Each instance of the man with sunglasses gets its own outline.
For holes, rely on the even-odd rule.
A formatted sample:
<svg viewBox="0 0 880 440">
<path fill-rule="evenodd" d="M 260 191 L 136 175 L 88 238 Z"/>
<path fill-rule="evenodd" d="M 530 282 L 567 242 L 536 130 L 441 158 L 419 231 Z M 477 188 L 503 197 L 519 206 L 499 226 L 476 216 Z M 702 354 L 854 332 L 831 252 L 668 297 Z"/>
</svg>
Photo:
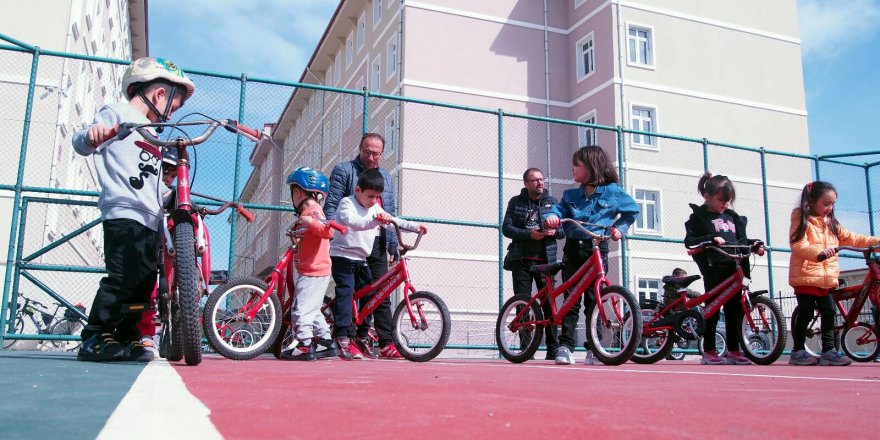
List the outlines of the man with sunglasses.
<svg viewBox="0 0 880 440">
<path fill-rule="evenodd" d="M 534 274 L 530 270 L 532 266 L 557 261 L 557 240 L 565 236 L 555 229 L 544 229 L 542 219 L 558 201 L 545 190 L 545 181 L 542 171 L 537 168 L 530 168 L 523 173 L 524 186 L 520 194 L 510 199 L 506 210 L 502 228 L 503 235 L 511 240 L 504 262 L 504 269 L 512 272 L 514 295 L 522 294 L 532 296 L 532 282 L 536 287 L 535 293 L 546 285 L 543 276 Z M 555 359 L 558 346 L 557 327 L 549 324 L 545 329 L 546 359 L 551 360 Z M 545 301 L 542 305 L 542 310 L 546 319 L 552 315 L 549 303 Z"/>
<path fill-rule="evenodd" d="M 382 209 L 393 216 L 397 216 L 393 182 L 388 172 L 378 165 L 384 151 L 385 141 L 381 135 L 374 133 L 366 133 L 361 137 L 358 156 L 352 160 L 340 163 L 333 168 L 324 208 L 325 216 L 330 220 L 335 219 L 336 211 L 341 200 L 354 194 L 360 174 L 367 169 L 378 169 L 385 181 L 384 189 L 379 200 Z M 357 357 L 356 349 L 369 358 L 402 359 L 391 338 L 392 322 L 390 297 L 385 299 L 373 313 L 376 323 L 376 331 L 380 348 L 378 354 L 374 351 L 368 335 L 372 320 L 369 316 L 362 325 L 358 326 L 357 337 L 353 339 L 352 354 Z M 398 241 L 394 231 L 382 228 L 380 235 L 375 240 L 372 251 L 366 262 L 367 267 L 362 270 L 369 270 L 372 280 L 378 279 L 388 271 L 388 254 L 394 262 L 399 258 Z M 360 307 L 364 305 L 372 298 L 368 296 L 361 299 Z"/>
</svg>

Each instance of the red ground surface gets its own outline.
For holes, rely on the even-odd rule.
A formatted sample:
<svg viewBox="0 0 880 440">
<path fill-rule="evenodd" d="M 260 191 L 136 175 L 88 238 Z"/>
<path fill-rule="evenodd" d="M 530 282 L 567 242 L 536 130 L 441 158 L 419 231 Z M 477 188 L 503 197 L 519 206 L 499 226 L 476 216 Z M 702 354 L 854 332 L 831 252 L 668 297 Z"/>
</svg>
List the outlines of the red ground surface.
<svg viewBox="0 0 880 440">
<path fill-rule="evenodd" d="M 691 438 L 821 438 L 876 438 L 880 425 L 875 411 L 880 400 L 880 363 L 857 364 L 847 367 L 791 367 L 781 362 L 772 366 L 703 366 L 693 362 L 668 361 L 648 366 L 629 364 L 617 367 L 555 366 L 549 361 L 533 361 L 517 365 L 498 360 L 437 360 L 420 364 L 403 361 L 343 361 L 336 359 L 308 363 L 279 361 L 267 357 L 239 362 L 208 356 L 199 367 L 174 366 L 191 392 L 212 410 L 211 420 L 227 439 L 281 438 L 465 438 L 536 437 Z"/>
</svg>

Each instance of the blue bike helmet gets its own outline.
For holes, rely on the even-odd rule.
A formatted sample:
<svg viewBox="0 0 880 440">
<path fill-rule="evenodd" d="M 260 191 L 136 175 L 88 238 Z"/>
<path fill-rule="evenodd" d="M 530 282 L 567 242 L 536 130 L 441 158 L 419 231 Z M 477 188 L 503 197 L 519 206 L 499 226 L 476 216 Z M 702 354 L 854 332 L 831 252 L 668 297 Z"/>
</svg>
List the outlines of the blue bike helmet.
<svg viewBox="0 0 880 440">
<path fill-rule="evenodd" d="M 316 192 L 326 196 L 329 185 L 328 178 L 322 173 L 310 167 L 300 167 L 296 169 L 287 177 L 286 182 L 289 185 L 295 185 L 307 192 Z"/>
<path fill-rule="evenodd" d="M 176 150 L 172 149 L 165 149 L 162 154 L 162 159 L 163 165 L 178 166 L 178 155 Z"/>
</svg>

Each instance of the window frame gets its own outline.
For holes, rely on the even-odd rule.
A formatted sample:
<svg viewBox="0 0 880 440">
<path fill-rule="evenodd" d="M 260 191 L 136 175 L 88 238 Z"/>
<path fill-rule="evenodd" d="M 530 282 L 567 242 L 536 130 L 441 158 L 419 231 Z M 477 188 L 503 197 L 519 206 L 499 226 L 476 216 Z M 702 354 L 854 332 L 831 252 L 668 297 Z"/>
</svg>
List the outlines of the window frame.
<svg viewBox="0 0 880 440">
<path fill-rule="evenodd" d="M 662 287 L 662 277 L 646 276 L 636 276 L 635 285 L 636 291 L 635 293 L 637 301 L 642 302 L 645 300 L 652 300 L 659 301 L 661 294 L 660 290 Z M 653 295 L 653 297 L 649 296 L 645 298 L 642 298 L 642 294 L 643 290 L 640 284 L 642 281 L 651 282 L 653 281 L 657 283 L 657 288 L 652 291 L 649 295 Z M 646 285 L 645 289 L 650 288 Z"/>
<path fill-rule="evenodd" d="M 575 47 L 576 70 L 577 84 L 592 76 L 596 73 L 596 42 L 593 30 L 576 42 Z M 586 67 L 584 61 L 582 47 L 589 41 L 591 46 L 590 48 L 592 63 L 592 69 L 589 73 L 585 71 Z"/>
<path fill-rule="evenodd" d="M 353 31 L 347 36 L 345 43 L 345 66 L 347 70 L 350 67 L 354 59 L 355 47 L 354 39 L 355 31 Z"/>
<path fill-rule="evenodd" d="M 374 30 L 382 20 L 383 16 L 382 0 L 372 0 L 372 16 L 373 22 L 372 26 Z"/>
<path fill-rule="evenodd" d="M 370 82 L 369 86 L 371 91 L 381 91 L 382 79 L 381 71 L 382 63 L 381 65 L 382 59 L 381 54 L 376 56 L 371 64 L 370 71 Z M 374 78 L 374 72 L 376 76 Z"/>
<path fill-rule="evenodd" d="M 361 14 L 358 20 L 357 25 L 356 35 L 357 41 L 357 52 L 359 53 L 365 47 L 366 35 L 366 11 L 361 13 Z"/>
<path fill-rule="evenodd" d="M 633 225 L 633 231 L 638 234 L 662 236 L 663 232 L 662 210 L 663 204 L 663 192 L 661 188 L 640 186 L 633 186 L 630 192 L 634 200 L 639 206 L 640 214 Z M 654 204 L 654 215 L 655 229 L 651 229 L 647 227 L 642 227 L 639 222 L 646 221 L 646 206 L 650 204 Z M 642 198 L 638 198 L 638 191 L 653 193 L 657 196 L 656 200 L 652 201 Z"/>
<path fill-rule="evenodd" d="M 596 129 L 582 126 L 578 126 L 578 141 L 577 139 L 578 148 L 590 145 L 597 145 L 596 133 Z M 594 124 L 598 124 L 597 109 L 594 109 L 589 112 L 581 116 L 577 120 L 581 122 Z M 585 136 L 587 132 L 591 132 L 593 143 L 586 143 Z M 589 123 L 588 119 L 593 119 L 593 121 Z"/>
<path fill-rule="evenodd" d="M 385 68 L 386 66 L 385 79 L 386 82 L 397 74 L 398 56 L 398 32 L 395 31 L 386 44 L 386 61 Z M 391 51 L 392 47 L 394 50 L 393 54 L 394 56 L 392 61 Z"/>
<path fill-rule="evenodd" d="M 652 70 L 656 70 L 657 60 L 656 40 L 653 26 L 632 22 L 626 22 L 626 48 L 627 54 L 626 58 L 628 66 Z M 630 43 L 631 39 L 635 39 L 638 44 L 638 37 L 633 37 L 629 34 L 632 29 L 646 31 L 648 47 L 650 58 L 650 63 L 642 63 L 641 58 L 642 52 L 638 49 L 640 45 L 636 44 L 637 53 L 635 62 L 631 60 L 633 53 L 630 47 Z"/>
<path fill-rule="evenodd" d="M 634 130 L 659 133 L 658 110 L 657 105 L 642 103 L 630 102 L 629 109 L 629 116 L 630 128 Z M 641 135 L 630 133 L 630 146 L 633 148 L 654 151 L 659 151 L 660 143 L 660 138 L 656 136 Z M 653 125 L 650 130 L 645 130 L 641 123 L 638 129 L 632 124 L 634 119 L 634 114 L 636 109 L 651 111 L 651 116 L 650 121 Z M 641 140 L 643 137 L 651 140 L 650 144 Z M 638 135 L 639 141 L 635 141 Z"/>
</svg>

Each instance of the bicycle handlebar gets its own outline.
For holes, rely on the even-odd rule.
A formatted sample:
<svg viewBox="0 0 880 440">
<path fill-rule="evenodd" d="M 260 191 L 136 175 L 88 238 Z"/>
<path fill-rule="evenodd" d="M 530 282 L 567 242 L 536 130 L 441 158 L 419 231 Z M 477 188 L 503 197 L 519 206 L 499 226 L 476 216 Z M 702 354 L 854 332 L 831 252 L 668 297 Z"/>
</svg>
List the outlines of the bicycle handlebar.
<svg viewBox="0 0 880 440">
<path fill-rule="evenodd" d="M 866 256 L 880 249 L 880 244 L 876 244 L 871 246 L 864 247 L 840 246 L 833 248 L 836 253 L 842 250 L 848 250 L 862 253 Z M 822 253 L 817 256 L 817 262 L 822 262 L 826 260 L 830 256 L 824 256 Z"/>
<path fill-rule="evenodd" d="M 321 219 L 315 219 L 318 221 L 343 234 L 348 234 L 348 228 L 345 226 L 338 223 L 333 220 L 328 221 Z M 303 227 L 298 229 L 292 230 L 288 230 L 286 233 L 287 236 L 291 237 L 304 234 L 308 227 Z"/>
<path fill-rule="evenodd" d="M 179 145 L 186 146 L 192 146 L 200 144 L 206 141 L 214 132 L 218 127 L 222 126 L 227 130 L 235 134 L 241 135 L 255 142 L 260 140 L 262 133 L 252 128 L 239 124 L 237 120 L 223 119 L 221 120 L 206 120 L 188 121 L 169 123 L 151 123 L 147 124 L 125 123 L 120 123 L 116 131 L 115 136 L 118 140 L 124 139 L 130 135 L 132 131 L 136 131 L 150 144 L 164 148 L 175 147 Z M 153 127 L 170 127 L 193 126 L 200 126 L 205 125 L 208 127 L 199 135 L 192 138 L 178 138 L 168 141 L 164 141 L 156 137 L 147 129 Z"/>
<path fill-rule="evenodd" d="M 579 221 L 574 219 L 562 218 L 559 223 L 569 223 L 575 225 L 575 227 L 588 235 L 593 238 L 599 240 L 607 240 L 612 237 L 609 235 L 603 235 L 597 234 L 587 229 L 586 226 L 598 227 L 603 229 L 608 230 L 614 226 L 608 225 L 603 225 L 592 223 Z"/>
<path fill-rule="evenodd" d="M 249 223 L 253 222 L 255 218 L 255 215 L 249 211 L 242 205 L 238 203 L 234 202 L 226 202 L 217 209 L 209 209 L 204 207 L 200 208 L 203 215 L 218 215 L 230 207 L 234 207 L 237 212 Z"/>
<path fill-rule="evenodd" d="M 688 249 L 687 253 L 690 255 L 694 255 L 708 249 L 735 260 L 740 260 L 755 252 L 755 249 L 764 245 L 762 241 L 759 240 L 750 245 L 744 244 L 725 244 L 720 246 L 711 241 L 702 242 Z M 749 251 L 742 255 L 730 253 L 721 248 L 734 249 L 744 249 Z"/>
<path fill-rule="evenodd" d="M 396 221 L 393 220 L 389 223 L 394 226 L 397 236 L 400 249 L 400 254 L 402 255 L 411 250 L 415 250 L 417 248 L 424 233 L 419 230 L 414 230 L 406 228 L 401 227 Z M 411 245 L 408 245 L 403 242 L 401 238 L 401 230 L 409 232 L 416 233 L 417 235 L 415 242 Z"/>
</svg>

